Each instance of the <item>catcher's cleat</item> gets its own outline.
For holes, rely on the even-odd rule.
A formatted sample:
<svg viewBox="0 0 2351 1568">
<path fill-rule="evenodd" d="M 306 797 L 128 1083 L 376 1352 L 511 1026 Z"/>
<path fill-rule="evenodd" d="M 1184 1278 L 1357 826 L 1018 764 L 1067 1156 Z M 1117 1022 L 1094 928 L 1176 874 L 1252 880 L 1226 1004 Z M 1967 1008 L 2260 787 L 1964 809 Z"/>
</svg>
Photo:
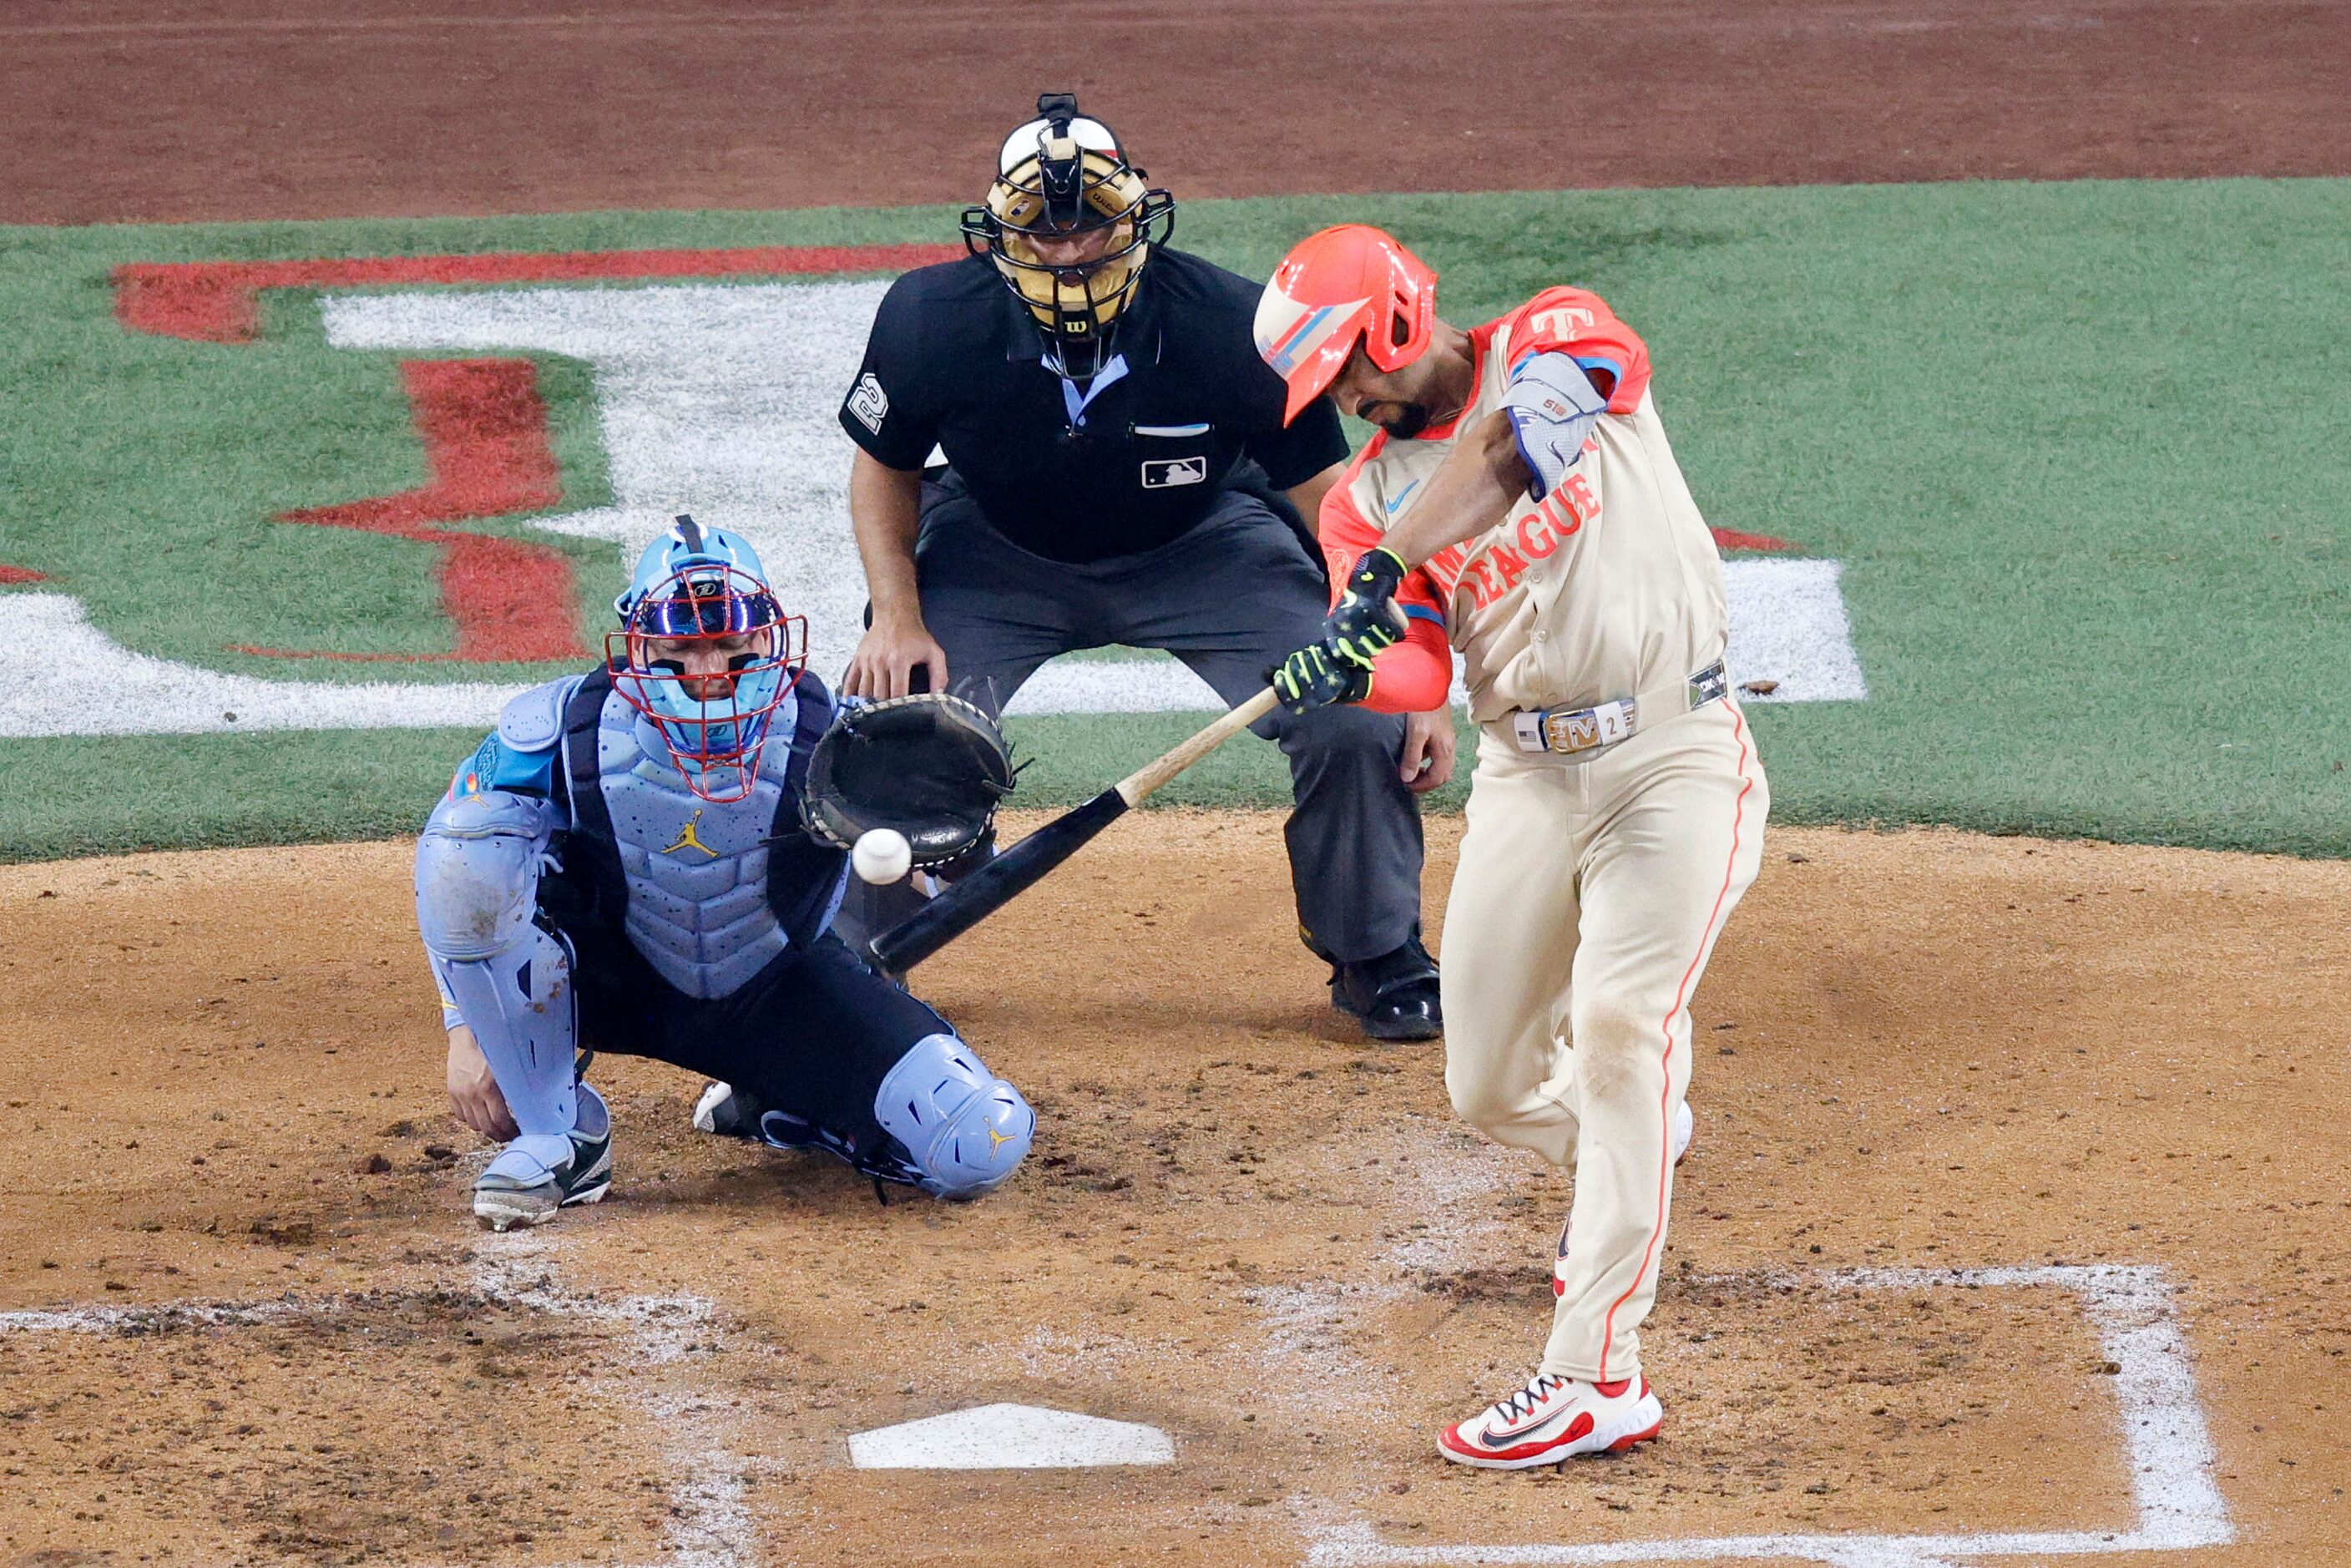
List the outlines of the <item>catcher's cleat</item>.
<svg viewBox="0 0 2351 1568">
<path fill-rule="evenodd" d="M 1595 1384 L 1539 1373 L 1518 1391 L 1469 1419 L 1447 1427 L 1437 1441 L 1444 1458 L 1478 1468 L 1516 1469 L 1556 1463 L 1574 1457 L 1625 1450 L 1659 1435 L 1663 1408 L 1644 1377 Z"/>
<path fill-rule="evenodd" d="M 1694 1114 L 1686 1100 L 1678 1108 L 1675 1118 L 1672 1146 L 1672 1159 L 1677 1167 L 1687 1157 L 1694 1137 Z M 1565 1274 L 1572 1219 L 1563 1221 L 1556 1247 L 1552 1287 L 1555 1299 L 1563 1297 L 1566 1288 Z"/>
<path fill-rule="evenodd" d="M 511 1142 L 475 1182 L 473 1210 L 480 1223 L 497 1232 L 545 1223 L 563 1207 L 597 1202 L 610 1190 L 612 1169 L 611 1121 L 601 1099 L 585 1083 L 580 1086 L 581 1120 L 602 1128 L 595 1134 L 576 1130 L 565 1135 L 526 1135 Z"/>
<path fill-rule="evenodd" d="M 1333 1006 L 1358 1018 L 1367 1037 L 1386 1041 L 1414 1041 L 1437 1039 L 1444 1033 L 1437 967 L 1416 936 L 1390 953 L 1366 961 L 1333 962 L 1330 988 Z"/>
<path fill-rule="evenodd" d="M 708 1082 L 693 1110 L 692 1125 L 695 1130 L 717 1135 L 750 1140 L 761 1138 L 761 1119 L 768 1107 L 747 1092 L 723 1082 Z"/>
<path fill-rule="evenodd" d="M 764 1144 L 769 1147 L 787 1150 L 816 1150 L 855 1161 L 838 1141 L 799 1117 L 774 1109 L 749 1092 L 714 1081 L 707 1084 L 695 1109 L 691 1123 L 696 1131 Z"/>
</svg>

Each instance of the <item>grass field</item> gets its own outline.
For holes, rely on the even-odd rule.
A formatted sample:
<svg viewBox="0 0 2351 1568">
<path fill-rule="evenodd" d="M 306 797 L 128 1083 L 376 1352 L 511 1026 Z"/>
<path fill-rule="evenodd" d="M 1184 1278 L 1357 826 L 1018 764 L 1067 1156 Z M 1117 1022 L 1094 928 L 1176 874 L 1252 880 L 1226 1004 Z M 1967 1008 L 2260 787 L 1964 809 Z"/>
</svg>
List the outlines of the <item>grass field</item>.
<svg viewBox="0 0 2351 1568">
<path fill-rule="evenodd" d="M 1767 708 L 1755 716 L 1782 821 L 1905 823 L 2351 855 L 2351 697 L 2339 671 L 2351 630 L 2351 358 L 2334 279 L 2351 275 L 2351 181 L 2224 182 L 1719 190 L 1186 203 L 1178 243 L 1255 276 L 1311 226 L 1347 217 L 1387 224 L 1441 267 L 1447 316 L 1479 320 L 1560 279 L 1596 287 L 1652 344 L 1659 404 L 1708 519 L 1839 559 L 1869 701 Z M 263 341 L 236 349 L 129 334 L 112 320 L 109 269 L 130 261 L 932 240 L 952 236 L 952 214 L 925 209 L 228 226 L 0 229 L 0 307 L 15 329 L 0 345 L 0 563 L 39 571 L 131 648 L 244 673 L 271 673 L 222 646 L 340 614 L 428 636 L 436 614 L 427 574 L 382 571 L 388 540 L 271 525 L 277 511 L 402 489 L 423 476 L 389 356 L 328 349 L 308 297 L 273 296 Z M 409 831 L 475 737 L 431 731 L 0 740 L 0 858 L 32 859 L 144 846 L 319 840 Z M 1086 795 L 1196 722 L 1160 715 L 1022 721 L 1034 804 Z M 576 365 L 542 363 L 569 509 L 603 495 L 592 388 Z M 1235 747 L 1168 792 L 1181 802 L 1276 804 L 1286 791 L 1270 747 Z M 591 604 L 619 573 L 608 546 L 485 524 L 566 549 Z M 514 666 L 418 667 L 418 679 L 518 678 Z M 104 703 L 103 670 L 58 673 Z"/>
</svg>

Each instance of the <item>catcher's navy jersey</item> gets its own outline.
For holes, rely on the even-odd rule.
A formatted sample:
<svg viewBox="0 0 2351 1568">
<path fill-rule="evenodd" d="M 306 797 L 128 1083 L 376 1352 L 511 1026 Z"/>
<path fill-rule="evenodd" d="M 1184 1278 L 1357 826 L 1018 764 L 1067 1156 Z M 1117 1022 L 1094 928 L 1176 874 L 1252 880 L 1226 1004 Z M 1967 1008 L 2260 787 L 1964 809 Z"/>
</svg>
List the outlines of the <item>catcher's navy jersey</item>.
<svg viewBox="0 0 2351 1568">
<path fill-rule="evenodd" d="M 839 416 L 847 434 L 881 464 L 903 471 L 922 467 L 936 444 L 993 527 L 1023 549 L 1055 560 L 1088 561 L 1146 551 L 1179 537 L 1201 519 L 1245 457 L 1256 460 L 1277 488 L 1291 488 L 1348 455 L 1335 411 L 1324 401 L 1283 428 L 1284 383 L 1257 355 L 1251 333 L 1259 287 L 1186 252 L 1155 250 L 1112 341 L 1113 357 L 1089 384 L 1070 383 L 1048 367 L 1046 340 L 984 256 L 922 268 L 899 277 L 880 306 L 862 366 Z"/>
</svg>

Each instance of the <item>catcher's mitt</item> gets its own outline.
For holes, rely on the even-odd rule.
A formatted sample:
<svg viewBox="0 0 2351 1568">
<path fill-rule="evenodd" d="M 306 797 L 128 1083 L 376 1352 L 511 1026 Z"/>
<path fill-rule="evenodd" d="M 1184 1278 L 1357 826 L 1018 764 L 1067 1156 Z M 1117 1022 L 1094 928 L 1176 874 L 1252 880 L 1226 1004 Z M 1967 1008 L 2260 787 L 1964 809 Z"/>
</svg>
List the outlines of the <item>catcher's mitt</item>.
<svg viewBox="0 0 2351 1568">
<path fill-rule="evenodd" d="M 802 825 L 818 839 L 846 850 L 869 830 L 893 829 L 906 836 L 916 868 L 942 865 L 987 841 L 998 801 L 1013 789 L 1015 771 L 1002 731 L 987 714 L 968 701 L 944 694 L 922 694 L 846 707 L 818 743 L 810 762 L 801 805 Z"/>
</svg>

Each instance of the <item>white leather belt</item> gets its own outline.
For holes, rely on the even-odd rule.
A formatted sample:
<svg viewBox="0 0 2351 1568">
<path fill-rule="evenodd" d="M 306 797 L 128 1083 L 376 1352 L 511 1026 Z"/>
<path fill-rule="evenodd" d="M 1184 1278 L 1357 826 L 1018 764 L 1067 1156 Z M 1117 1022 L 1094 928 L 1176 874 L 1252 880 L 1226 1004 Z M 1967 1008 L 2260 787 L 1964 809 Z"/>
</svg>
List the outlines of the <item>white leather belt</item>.
<svg viewBox="0 0 2351 1568">
<path fill-rule="evenodd" d="M 1496 721 L 1520 752 L 1575 755 L 1611 746 L 1632 737 L 1646 716 L 1653 722 L 1685 713 L 1723 697 L 1728 690 L 1724 664 L 1720 660 L 1684 679 L 1662 685 L 1631 697 L 1579 709 L 1513 710 Z"/>
</svg>

